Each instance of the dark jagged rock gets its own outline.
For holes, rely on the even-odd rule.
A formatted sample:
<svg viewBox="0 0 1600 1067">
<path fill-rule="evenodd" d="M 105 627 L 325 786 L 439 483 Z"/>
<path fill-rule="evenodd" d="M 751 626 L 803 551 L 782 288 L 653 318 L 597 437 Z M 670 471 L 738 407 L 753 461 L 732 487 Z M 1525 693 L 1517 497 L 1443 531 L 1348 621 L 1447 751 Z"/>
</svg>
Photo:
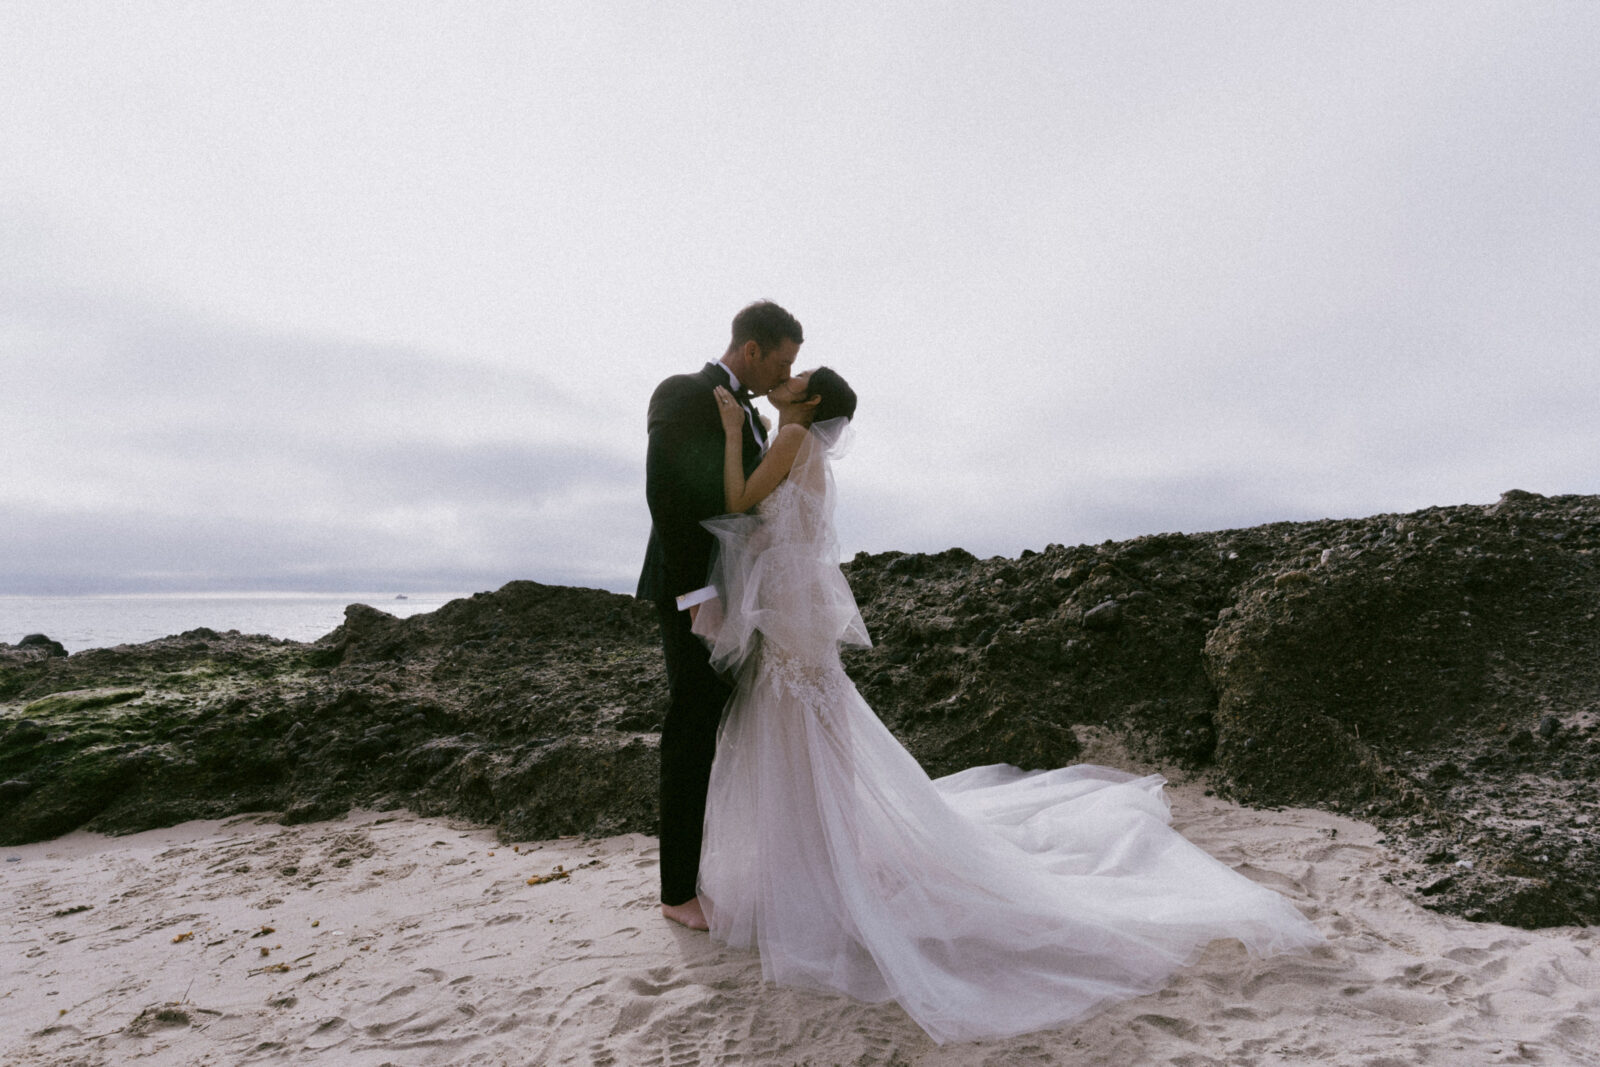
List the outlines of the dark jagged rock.
<svg viewBox="0 0 1600 1067">
<path fill-rule="evenodd" d="M 18 644 L 18 648 L 26 649 L 33 648 L 42 649 L 47 656 L 56 657 L 64 657 L 68 654 L 64 646 L 45 635 L 41 633 L 25 635 Z"/>
<path fill-rule="evenodd" d="M 1528 926 L 1600 921 L 1600 848 L 1590 817 L 1600 772 L 1600 498 L 1507 493 L 1497 504 L 1196 534 L 1172 533 L 981 561 L 967 552 L 862 554 L 845 566 L 876 646 L 846 653 L 846 666 L 873 708 L 933 774 L 1000 760 L 1031 768 L 1069 763 L 1079 751 L 1075 727 L 1112 727 L 1150 760 L 1180 763 L 1246 803 L 1318 805 L 1378 821 L 1407 865 L 1398 873 L 1430 908 Z M 657 744 L 665 691 L 653 611 L 628 596 L 516 581 L 407 620 L 352 604 L 341 627 L 311 645 L 202 629 L 148 643 L 53 657 L 45 646 L 0 646 L 0 843 L 40 839 L 80 826 L 116 832 L 249 810 L 276 810 L 287 822 L 329 818 L 360 804 L 474 818 L 516 837 L 654 830 Z"/>
<path fill-rule="evenodd" d="M 1116 629 L 1122 621 L 1122 608 L 1116 600 L 1112 599 L 1104 602 L 1086 612 L 1083 617 L 1083 625 L 1086 630 L 1109 631 Z"/>
<path fill-rule="evenodd" d="M 351 605 L 343 625 L 313 645 L 199 630 L 139 645 L 81 652 L 64 660 L 0 666 L 0 690 L 15 721 L 0 729 L 0 777 L 34 782 L 32 789 L 0 796 L 0 841 L 17 842 L 52 836 L 81 825 L 113 832 L 250 810 L 274 810 L 301 821 L 338 815 L 354 805 L 398 805 L 483 819 L 519 835 L 653 829 L 656 737 L 637 728 L 658 721 L 664 694 L 653 613 L 632 599 L 599 591 L 514 582 L 499 590 L 452 602 L 434 613 L 401 620 L 363 605 Z"/>
<path fill-rule="evenodd" d="M 42 634 L 29 634 L 13 645 L 0 642 L 0 668 L 24 665 L 51 658 L 64 658 L 68 655 L 63 645 Z M 4 699 L 5 695 L 4 691 L 0 689 L 0 699 Z"/>
<path fill-rule="evenodd" d="M 1413 514 L 1266 526 L 1205 534 L 1165 534 L 1091 547 L 1054 546 L 1018 560 L 963 561 L 896 555 L 858 557 L 847 569 L 879 647 L 847 656 L 847 664 L 875 709 L 931 769 L 954 769 L 936 756 L 948 739 L 993 707 L 1055 723 L 1116 725 L 1148 756 L 1189 766 L 1211 776 L 1219 789 L 1249 803 L 1317 805 L 1366 817 L 1382 824 L 1435 909 L 1526 926 L 1600 921 L 1600 841 L 1589 824 L 1568 825 L 1574 806 L 1595 802 L 1600 763 L 1600 498 L 1509 493 L 1494 505 L 1434 508 Z M 1454 868 L 1447 883 L 1425 858 L 1446 847 L 1471 866 Z M 1519 831 L 1533 817 L 1561 827 L 1534 847 Z M 1109 603 L 1120 608 L 1122 624 L 1102 630 L 1089 619 Z"/>
</svg>

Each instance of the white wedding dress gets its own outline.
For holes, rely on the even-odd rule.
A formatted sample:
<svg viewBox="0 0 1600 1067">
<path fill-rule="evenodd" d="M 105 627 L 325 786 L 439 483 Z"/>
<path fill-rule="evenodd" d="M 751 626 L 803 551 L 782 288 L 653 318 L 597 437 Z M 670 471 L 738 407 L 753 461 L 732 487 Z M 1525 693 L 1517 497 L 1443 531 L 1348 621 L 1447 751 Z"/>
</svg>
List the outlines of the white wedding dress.
<svg viewBox="0 0 1600 1067">
<path fill-rule="evenodd" d="M 759 951 L 766 980 L 844 993 L 865 1001 L 895 1000 L 937 1042 L 1008 1036 L 1073 1022 L 1109 1002 L 1153 991 L 1213 939 L 1236 938 L 1257 955 L 1307 949 L 1323 938 L 1286 898 L 1232 871 L 1171 830 L 1160 776 L 1139 777 L 1091 764 L 1030 773 L 1005 765 L 977 767 L 933 781 L 881 723 L 841 668 L 839 647 L 871 643 L 838 563 L 829 455 L 845 426 L 838 420 L 812 428 L 789 478 L 762 503 L 759 516 L 731 516 L 707 523 L 719 539 L 720 610 L 702 611 L 697 628 L 711 645 L 713 663 L 738 679 L 720 727 L 707 807 L 698 890 L 715 940 Z"/>
</svg>

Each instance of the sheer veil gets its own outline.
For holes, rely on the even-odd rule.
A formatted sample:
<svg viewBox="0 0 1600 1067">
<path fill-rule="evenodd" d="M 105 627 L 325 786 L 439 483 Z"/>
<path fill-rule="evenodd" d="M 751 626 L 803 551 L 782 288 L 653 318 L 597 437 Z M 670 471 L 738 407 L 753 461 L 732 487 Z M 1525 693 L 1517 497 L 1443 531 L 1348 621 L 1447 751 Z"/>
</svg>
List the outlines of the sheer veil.
<svg viewBox="0 0 1600 1067">
<path fill-rule="evenodd" d="M 711 663 L 717 671 L 734 676 L 763 640 L 801 656 L 824 655 L 842 646 L 868 647 L 871 643 L 851 590 L 839 569 L 839 549 L 833 521 L 836 498 L 831 460 L 844 453 L 853 435 L 847 418 L 836 418 L 812 425 L 784 482 L 762 503 L 759 515 L 730 515 L 702 523 L 717 539 L 711 582 L 719 591 L 721 618 L 709 617 L 695 627 L 711 644 Z"/>
</svg>

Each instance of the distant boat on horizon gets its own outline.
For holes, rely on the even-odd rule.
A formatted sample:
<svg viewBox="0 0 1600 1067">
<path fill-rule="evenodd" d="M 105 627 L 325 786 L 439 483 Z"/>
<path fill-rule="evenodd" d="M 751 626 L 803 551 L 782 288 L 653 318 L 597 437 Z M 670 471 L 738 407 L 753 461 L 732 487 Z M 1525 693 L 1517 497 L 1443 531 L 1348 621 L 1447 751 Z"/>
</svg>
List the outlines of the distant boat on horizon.
<svg viewBox="0 0 1600 1067">
<path fill-rule="evenodd" d="M 393 599 L 400 600 L 405 600 L 409 599 L 407 595 L 403 594 L 397 594 Z"/>
</svg>

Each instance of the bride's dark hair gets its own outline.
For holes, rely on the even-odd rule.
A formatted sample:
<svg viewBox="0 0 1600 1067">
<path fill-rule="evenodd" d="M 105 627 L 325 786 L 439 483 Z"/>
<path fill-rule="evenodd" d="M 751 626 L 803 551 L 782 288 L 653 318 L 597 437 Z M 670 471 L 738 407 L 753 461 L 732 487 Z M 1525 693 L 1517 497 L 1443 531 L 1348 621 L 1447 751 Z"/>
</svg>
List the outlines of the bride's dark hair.
<svg viewBox="0 0 1600 1067">
<path fill-rule="evenodd" d="M 836 371 L 824 366 L 816 368 L 809 376 L 807 400 L 820 395 L 822 399 L 814 410 L 812 423 L 821 422 L 840 417 L 852 419 L 856 409 L 857 401 L 856 393 Z"/>
</svg>

